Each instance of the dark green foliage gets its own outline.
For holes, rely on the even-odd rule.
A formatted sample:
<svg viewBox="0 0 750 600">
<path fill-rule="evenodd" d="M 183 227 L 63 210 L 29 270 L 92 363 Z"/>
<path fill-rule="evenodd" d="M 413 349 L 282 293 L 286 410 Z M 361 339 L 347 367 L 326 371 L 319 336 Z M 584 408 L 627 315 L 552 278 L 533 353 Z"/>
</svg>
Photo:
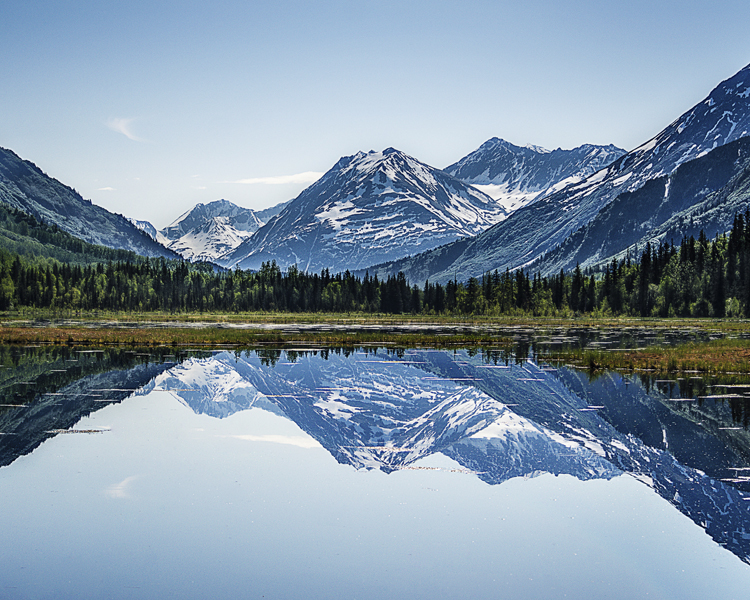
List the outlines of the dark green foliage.
<svg viewBox="0 0 750 600">
<path fill-rule="evenodd" d="M 95 262 L 120 261 L 137 261 L 140 257 L 136 253 L 87 243 L 53 225 L 46 224 L 29 214 L 0 202 L 0 248 L 26 257 L 51 258 L 61 262 L 80 264 L 87 264 Z"/>
<path fill-rule="evenodd" d="M 709 240 L 701 230 L 699 238 L 683 238 L 678 248 L 672 243 L 642 248 L 639 260 L 613 260 L 596 274 L 580 268 L 546 277 L 521 270 L 485 273 L 481 279 L 471 278 L 466 282 L 450 281 L 444 286 L 426 282 L 423 289 L 410 285 L 403 273 L 381 280 L 366 273 L 362 279 L 349 273 L 331 275 L 327 268 L 319 274 L 306 273 L 293 266 L 283 273 L 275 262 L 264 263 L 258 272 L 240 271 L 216 272 L 211 266 L 126 254 L 128 258 L 87 264 L 63 263 L 51 258 L 39 259 L 0 249 L 0 310 L 24 307 L 85 310 L 185 312 L 238 312 L 261 311 L 296 312 L 352 312 L 406 314 L 564 315 L 586 314 L 676 317 L 740 317 L 750 315 L 750 211 L 736 216 L 730 233 Z M 66 243 L 73 253 L 80 242 L 21 213 L 0 212 L 0 219 L 5 219 L 5 231 L 33 234 L 40 243 L 49 238 L 56 242 L 49 247 L 63 248 Z M 86 252 L 119 252 L 87 246 Z"/>
</svg>

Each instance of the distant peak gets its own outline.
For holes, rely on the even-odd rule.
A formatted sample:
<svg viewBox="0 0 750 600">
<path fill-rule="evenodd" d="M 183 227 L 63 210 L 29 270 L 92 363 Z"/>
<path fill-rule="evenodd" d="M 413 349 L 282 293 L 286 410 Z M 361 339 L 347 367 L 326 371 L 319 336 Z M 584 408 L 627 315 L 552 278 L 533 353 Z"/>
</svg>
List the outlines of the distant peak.
<svg viewBox="0 0 750 600">
<path fill-rule="evenodd" d="M 507 148 L 510 147 L 514 147 L 514 145 L 500 138 L 496 137 L 492 137 L 481 145 L 480 148 L 483 149 L 493 148 L 494 147 L 499 146 Z"/>
<path fill-rule="evenodd" d="M 515 152 L 522 149 L 526 149 L 541 154 L 545 154 L 550 153 L 550 151 L 540 146 L 531 144 L 527 144 L 523 146 L 518 146 L 503 139 L 496 137 L 492 137 L 483 144 L 481 145 L 480 149 L 488 150 L 499 147 L 511 151 Z"/>
<path fill-rule="evenodd" d="M 546 154 L 551 152 L 547 149 L 540 146 L 529 144 L 527 144 L 523 147 L 533 151 L 542 154 Z"/>
</svg>

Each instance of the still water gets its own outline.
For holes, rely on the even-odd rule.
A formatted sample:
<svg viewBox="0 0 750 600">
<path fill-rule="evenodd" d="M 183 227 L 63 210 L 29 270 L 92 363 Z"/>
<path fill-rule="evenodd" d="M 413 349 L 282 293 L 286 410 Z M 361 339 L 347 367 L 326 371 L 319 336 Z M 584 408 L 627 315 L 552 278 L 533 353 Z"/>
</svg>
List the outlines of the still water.
<svg viewBox="0 0 750 600">
<path fill-rule="evenodd" d="M 737 378 L 707 379 L 696 373 L 661 381 L 647 375 L 590 374 L 533 359 L 534 352 L 341 349 L 186 352 L 4 347 L 0 349 L 0 533 L 0 598 L 747 598 L 750 585 L 750 457 L 748 381 Z"/>
</svg>

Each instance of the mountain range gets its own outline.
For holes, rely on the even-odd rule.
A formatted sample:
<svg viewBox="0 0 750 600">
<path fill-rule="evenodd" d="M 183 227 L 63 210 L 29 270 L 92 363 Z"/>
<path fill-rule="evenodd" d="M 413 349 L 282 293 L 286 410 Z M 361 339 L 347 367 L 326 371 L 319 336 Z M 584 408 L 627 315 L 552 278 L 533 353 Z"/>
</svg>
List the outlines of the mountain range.
<svg viewBox="0 0 750 600">
<path fill-rule="evenodd" d="M 516 146 L 504 140 L 494 137 L 483 144 L 475 151 L 445 169 L 447 173 L 483 191 L 499 202 L 510 213 L 542 197 L 581 181 L 625 154 L 625 150 L 612 146 L 597 146 L 588 144 L 569 150 L 558 149 L 550 151 L 538 146 L 528 145 L 524 147 Z"/>
<path fill-rule="evenodd" d="M 508 214 L 492 198 L 442 171 L 429 166 L 393 148 L 379 152 L 362 152 L 340 159 L 324 176 L 301 193 L 273 220 L 223 258 L 225 266 L 258 269 L 263 261 L 275 260 L 282 268 L 294 264 L 303 270 L 317 271 L 328 267 L 332 272 L 364 268 L 376 262 L 423 251 L 465 236 L 473 236 L 505 218 Z"/>
<path fill-rule="evenodd" d="M 307 271 L 325 267 L 335 271 L 364 268 L 385 258 L 399 258 L 461 237 L 472 236 L 504 218 L 514 210 L 556 189 L 571 185 L 626 152 L 613 146 L 586 145 L 575 149 L 548 151 L 538 147 L 519 147 L 494 137 L 471 154 L 442 172 L 392 148 L 343 158 L 318 182 L 295 199 L 264 214 L 240 208 L 225 201 L 200 204 L 159 232 L 157 239 L 189 260 L 209 260 L 224 266 L 257 269 L 263 261 L 274 260 L 283 267 L 295 264 Z M 255 234 L 267 218 L 281 213 L 288 205 L 290 212 L 280 216 L 278 221 Z M 237 215 L 247 215 L 244 223 L 237 225 Z M 493 202 L 475 190 L 487 191 Z"/>
<path fill-rule="evenodd" d="M 282 268 L 296 264 L 301 270 L 370 272 L 384 278 L 402 271 L 411 282 L 462 280 L 493 270 L 526 268 L 548 274 L 580 265 L 596 267 L 627 254 L 637 255 L 648 242 L 675 241 L 704 229 L 710 235 L 730 229 L 734 213 L 747 209 L 750 186 L 747 136 L 750 131 L 750 65 L 719 85 L 703 100 L 648 141 L 628 153 L 614 146 L 584 145 L 573 149 L 548 151 L 536 146 L 517 146 L 495 137 L 442 171 L 393 148 L 343 157 L 320 179 L 294 199 L 261 212 L 245 209 L 225 200 L 199 204 L 159 231 L 149 222 L 126 218 L 97 206 L 9 150 L 0 149 L 0 201 L 91 243 L 135 251 L 143 255 L 213 262 L 224 267 L 258 269 L 263 262 L 275 260 Z"/>
<path fill-rule="evenodd" d="M 441 282 L 457 277 L 464 280 L 494 269 L 504 270 L 529 267 L 563 244 L 567 238 L 591 223 L 604 209 L 622 195 L 636 193 L 653 180 L 663 178 L 665 189 L 670 176 L 683 164 L 704 157 L 724 145 L 744 137 L 750 133 L 750 65 L 716 87 L 709 96 L 677 119 L 653 138 L 582 181 L 545 196 L 515 211 L 506 220 L 474 238 L 462 240 L 426 253 L 370 269 L 382 276 L 402 270 L 412 282 L 421 282 L 426 279 Z M 628 227 L 622 222 L 633 218 L 645 238 L 653 234 L 649 215 L 643 215 L 640 207 L 632 206 L 625 195 L 619 205 L 622 219 L 614 227 Z M 559 261 L 542 262 L 546 275 L 558 267 Z M 602 253 L 585 257 L 589 262 L 606 261 L 609 257 Z M 609 233 L 617 233 L 603 230 L 596 243 L 606 244 Z M 663 222 L 678 215 L 668 210 L 658 218 Z M 731 226 L 731 219 L 718 225 L 727 231 Z"/>
</svg>

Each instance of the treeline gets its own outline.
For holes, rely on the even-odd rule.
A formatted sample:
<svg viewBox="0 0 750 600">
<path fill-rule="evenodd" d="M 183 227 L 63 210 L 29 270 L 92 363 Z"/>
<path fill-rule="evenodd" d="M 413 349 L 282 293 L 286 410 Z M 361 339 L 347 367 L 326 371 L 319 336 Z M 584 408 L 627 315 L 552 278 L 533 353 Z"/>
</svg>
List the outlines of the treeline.
<svg viewBox="0 0 750 600">
<path fill-rule="evenodd" d="M 89 264 L 97 262 L 118 261 L 138 262 L 143 258 L 131 251 L 116 249 L 88 243 L 62 230 L 56 224 L 48 224 L 31 215 L 0 202 L 0 248 L 33 259 L 43 260 L 52 259 L 62 262 L 77 264 Z"/>
<path fill-rule="evenodd" d="M 247 312 L 254 311 L 509 315 L 566 316 L 581 314 L 649 316 L 750 317 L 750 211 L 736 216 L 730 233 L 710 240 L 701 232 L 698 239 L 684 238 L 678 247 L 672 243 L 646 246 L 638 256 L 614 260 L 597 272 L 576 268 L 571 272 L 544 277 L 519 270 L 489 273 L 465 282 L 451 281 L 444 285 L 427 282 L 423 287 L 411 286 L 402 273 L 382 280 L 367 274 L 361 279 L 348 272 L 334 275 L 325 270 L 318 274 L 304 272 L 293 266 L 283 272 L 274 262 L 264 263 L 259 272 L 239 271 L 217 272 L 209 266 L 157 259 L 126 260 L 86 265 L 31 261 L 14 253 L 0 250 L 0 310 L 26 307 L 83 310 L 188 312 Z"/>
</svg>

